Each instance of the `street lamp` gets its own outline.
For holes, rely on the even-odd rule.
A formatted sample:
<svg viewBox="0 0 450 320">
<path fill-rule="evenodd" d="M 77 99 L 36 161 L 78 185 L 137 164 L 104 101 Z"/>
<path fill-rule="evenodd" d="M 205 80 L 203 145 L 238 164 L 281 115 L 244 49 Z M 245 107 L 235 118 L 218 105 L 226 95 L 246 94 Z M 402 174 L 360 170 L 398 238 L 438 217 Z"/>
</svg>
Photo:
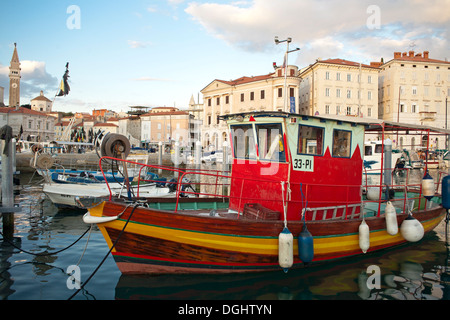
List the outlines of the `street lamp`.
<svg viewBox="0 0 450 320">
<path fill-rule="evenodd" d="M 287 47 L 284 59 L 284 65 L 283 63 L 284 71 L 284 79 L 285 77 L 284 86 L 284 111 L 288 113 L 287 106 L 287 74 L 288 58 L 288 54 L 292 52 L 299 51 L 300 49 L 301 48 L 297 48 L 293 50 L 289 50 L 289 43 L 293 42 L 292 41 L 292 38 L 288 37 L 287 39 L 283 40 L 279 40 L 278 36 L 275 36 L 274 40 L 276 45 L 285 42 L 287 43 Z"/>
</svg>

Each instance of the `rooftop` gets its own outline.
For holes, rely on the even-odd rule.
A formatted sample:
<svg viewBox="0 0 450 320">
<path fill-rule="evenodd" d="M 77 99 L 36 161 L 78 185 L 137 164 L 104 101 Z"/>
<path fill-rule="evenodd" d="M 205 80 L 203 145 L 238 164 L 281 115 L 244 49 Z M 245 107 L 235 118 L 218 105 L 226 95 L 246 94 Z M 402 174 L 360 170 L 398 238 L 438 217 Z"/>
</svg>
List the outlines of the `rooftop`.
<svg viewBox="0 0 450 320">
<path fill-rule="evenodd" d="M 442 60 L 432 59 L 429 56 L 429 51 L 425 51 L 422 53 L 415 53 L 414 51 L 410 51 L 408 52 L 394 52 L 394 58 L 393 60 L 403 61 L 418 62 L 439 63 L 440 64 L 449 64 L 450 66 L 450 62 Z"/>
</svg>

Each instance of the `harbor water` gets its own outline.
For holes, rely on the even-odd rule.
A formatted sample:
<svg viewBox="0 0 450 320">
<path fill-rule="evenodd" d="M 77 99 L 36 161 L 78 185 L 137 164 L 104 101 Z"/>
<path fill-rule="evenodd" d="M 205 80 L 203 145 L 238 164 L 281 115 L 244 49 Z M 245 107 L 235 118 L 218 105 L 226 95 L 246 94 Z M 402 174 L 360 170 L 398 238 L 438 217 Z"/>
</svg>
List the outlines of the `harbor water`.
<svg viewBox="0 0 450 320">
<path fill-rule="evenodd" d="M 21 183 L 16 199 L 22 210 L 15 214 L 15 225 L 14 238 L 10 243 L 3 239 L 0 243 L 0 298 L 4 300 L 119 300 L 138 299 L 163 300 L 378 300 L 450 300 L 450 286 L 449 251 L 446 242 L 446 225 L 444 221 L 418 243 L 410 244 L 376 253 L 371 253 L 355 258 L 344 259 L 322 265 L 306 267 L 284 273 L 280 268 L 280 272 L 224 275 L 164 275 L 128 276 L 120 273 L 99 230 L 95 226 L 91 230 L 82 220 L 83 210 L 58 210 L 43 194 L 37 177 L 23 173 L 20 177 Z M 68 273 L 79 276 L 82 283 L 88 281 L 80 291 Z"/>
</svg>

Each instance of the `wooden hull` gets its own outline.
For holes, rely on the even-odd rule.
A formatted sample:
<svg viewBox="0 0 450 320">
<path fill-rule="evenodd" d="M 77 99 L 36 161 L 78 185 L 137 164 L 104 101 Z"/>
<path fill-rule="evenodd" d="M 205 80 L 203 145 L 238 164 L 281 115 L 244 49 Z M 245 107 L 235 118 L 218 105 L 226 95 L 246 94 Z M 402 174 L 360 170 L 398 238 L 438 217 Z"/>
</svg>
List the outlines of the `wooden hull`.
<svg viewBox="0 0 450 320">
<path fill-rule="evenodd" d="M 89 210 L 91 216 L 106 217 L 116 216 L 119 212 L 124 212 L 117 220 L 98 224 L 109 246 L 113 246 L 112 254 L 121 272 L 125 274 L 133 274 L 152 273 L 156 274 L 173 273 L 225 273 L 281 270 L 278 261 L 278 237 L 284 226 L 282 221 L 249 220 L 226 212 L 213 216 L 202 214 L 194 210 L 177 213 L 170 211 L 138 207 L 134 209 L 123 204 L 106 201 L 100 205 Z M 314 257 L 313 264 L 350 256 L 363 254 L 359 246 L 358 228 L 361 222 L 360 218 L 352 220 L 327 220 L 306 222 L 308 229 L 314 238 Z M 400 226 L 406 215 L 402 214 L 398 216 L 399 233 L 394 236 L 387 234 L 384 216 L 380 218 L 374 217 L 365 219 L 370 229 L 370 247 L 369 252 L 400 245 L 406 242 L 400 233 Z M 446 211 L 440 206 L 430 210 L 416 212 L 413 216 L 423 224 L 426 233 L 430 231 L 440 223 Z M 294 236 L 294 268 L 302 267 L 303 263 L 298 256 L 297 236 L 302 229 L 303 221 L 288 222 L 288 227 Z"/>
</svg>

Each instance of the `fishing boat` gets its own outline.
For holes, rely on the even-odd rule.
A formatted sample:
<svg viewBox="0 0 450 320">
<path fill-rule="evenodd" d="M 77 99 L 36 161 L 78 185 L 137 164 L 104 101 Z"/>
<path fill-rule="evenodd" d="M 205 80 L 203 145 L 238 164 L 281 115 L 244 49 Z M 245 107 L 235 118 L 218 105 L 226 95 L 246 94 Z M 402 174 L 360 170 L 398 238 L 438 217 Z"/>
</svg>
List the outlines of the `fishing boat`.
<svg viewBox="0 0 450 320">
<path fill-rule="evenodd" d="M 234 273 L 285 270 L 322 263 L 332 260 L 378 251 L 411 242 L 416 242 L 438 225 L 447 213 L 433 179 L 425 178 L 423 183 L 394 185 L 392 181 L 382 181 L 373 187 L 378 188 L 379 200 L 368 200 L 362 189 L 369 187 L 363 179 L 364 140 L 366 132 L 377 131 L 383 138 L 391 130 L 423 130 L 420 126 L 404 127 L 392 122 L 346 117 L 309 116 L 280 112 L 253 112 L 221 116 L 229 125 L 232 159 L 231 170 L 214 172 L 192 169 L 158 168 L 178 173 L 176 196 L 172 198 L 141 198 L 135 202 L 123 201 L 111 197 L 88 210 L 83 219 L 86 224 L 97 224 L 102 233 L 121 272 L 125 274 L 218 273 Z M 182 197 L 185 177 L 194 182 L 195 197 Z M 148 164 L 153 170 L 159 167 Z"/>
</svg>

